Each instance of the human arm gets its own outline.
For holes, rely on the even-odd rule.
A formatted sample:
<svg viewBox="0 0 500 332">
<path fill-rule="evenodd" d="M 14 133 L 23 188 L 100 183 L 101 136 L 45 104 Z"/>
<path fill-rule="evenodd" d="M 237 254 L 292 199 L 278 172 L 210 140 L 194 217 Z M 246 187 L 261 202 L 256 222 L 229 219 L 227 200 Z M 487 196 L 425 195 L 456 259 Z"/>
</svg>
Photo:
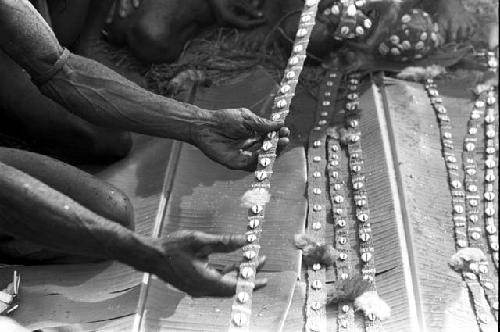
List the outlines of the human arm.
<svg viewBox="0 0 500 332">
<path fill-rule="evenodd" d="M 149 135 L 180 140 L 196 145 L 211 158 L 231 168 L 248 169 L 255 164 L 257 156 L 254 150 L 259 147 L 263 139 L 263 127 L 267 130 L 279 130 L 284 123 L 265 120 L 244 109 L 211 111 L 154 94 L 141 88 L 100 63 L 72 54 L 60 46 L 52 31 L 27 0 L 0 0 L 0 48 L 29 73 L 34 81 L 38 84 L 42 93 L 82 118 L 99 126 L 131 131 Z M 221 147 L 218 151 L 204 149 L 204 140 L 207 128 L 211 130 L 210 136 L 219 142 Z M 233 121 L 229 123 L 220 121 L 245 117 L 244 125 Z M 239 135 L 225 135 L 226 130 L 233 133 L 236 129 Z M 288 139 L 282 136 L 280 145 L 284 146 Z M 253 150 L 248 151 L 250 145 Z M 249 144 L 249 140 L 255 144 Z"/>
<path fill-rule="evenodd" d="M 235 293 L 236 279 L 233 274 L 222 274 L 208 266 L 208 255 L 215 252 L 229 252 L 237 249 L 246 244 L 245 236 L 213 235 L 191 231 L 176 232 L 155 240 L 137 234 L 115 222 L 97 215 L 71 199 L 34 178 L 0 162 L 0 230 L 16 238 L 32 242 L 58 252 L 98 259 L 117 260 L 140 271 L 153 273 L 163 280 L 193 296 L 229 296 Z M 265 280 L 256 280 L 256 287 L 263 287 Z"/>
</svg>

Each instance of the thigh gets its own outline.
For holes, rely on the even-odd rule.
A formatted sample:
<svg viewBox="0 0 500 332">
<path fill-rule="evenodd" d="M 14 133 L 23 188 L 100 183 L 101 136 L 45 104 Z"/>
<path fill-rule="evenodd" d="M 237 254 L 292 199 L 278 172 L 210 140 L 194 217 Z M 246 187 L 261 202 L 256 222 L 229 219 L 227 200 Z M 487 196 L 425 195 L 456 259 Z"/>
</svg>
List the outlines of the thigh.
<svg viewBox="0 0 500 332">
<path fill-rule="evenodd" d="M 16 149 L 0 148 L 0 162 L 17 169 L 35 178 L 72 199 L 81 205 L 93 212 L 114 222 L 116 222 L 128 228 L 133 229 L 133 208 L 128 197 L 118 189 L 86 172 L 72 166 L 46 156 Z"/>
</svg>

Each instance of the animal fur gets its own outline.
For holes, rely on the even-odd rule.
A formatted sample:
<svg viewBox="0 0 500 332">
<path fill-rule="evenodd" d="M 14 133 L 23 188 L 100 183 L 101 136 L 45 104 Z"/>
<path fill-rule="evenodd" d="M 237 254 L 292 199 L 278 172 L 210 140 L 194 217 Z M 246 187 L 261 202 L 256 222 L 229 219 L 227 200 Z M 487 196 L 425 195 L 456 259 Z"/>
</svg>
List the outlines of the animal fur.
<svg viewBox="0 0 500 332">
<path fill-rule="evenodd" d="M 367 315 L 373 315 L 380 320 L 384 320 L 388 319 L 391 315 L 391 309 L 385 301 L 378 296 L 377 292 L 373 291 L 367 291 L 360 296 L 356 298 L 354 302 L 354 306 L 355 310 L 359 310 L 363 311 Z"/>
<path fill-rule="evenodd" d="M 249 190 L 245 193 L 241 199 L 241 203 L 243 207 L 250 208 L 256 205 L 263 205 L 267 204 L 270 200 L 270 194 L 267 189 L 263 188 L 254 188 L 250 190 Z"/>
<path fill-rule="evenodd" d="M 329 137 L 339 140 L 342 146 L 346 146 L 350 143 L 351 139 L 355 134 L 354 130 L 350 128 L 346 128 L 339 126 L 337 127 L 332 127 L 328 129 L 328 133 L 327 133 Z"/>
<path fill-rule="evenodd" d="M 451 257 L 449 264 L 451 268 L 452 268 L 456 271 L 464 271 L 469 269 L 470 264 L 474 263 L 478 263 L 486 261 L 486 257 L 483 251 L 477 248 L 465 248 L 461 249 Z"/>
<path fill-rule="evenodd" d="M 425 67 L 411 66 L 407 67 L 397 75 L 397 78 L 411 81 L 420 82 L 426 79 L 433 78 L 445 73 L 447 71 L 444 67 L 436 65 Z"/>
<path fill-rule="evenodd" d="M 480 80 L 480 81 L 473 90 L 474 93 L 478 96 L 485 92 L 486 92 L 494 88 L 498 87 L 498 74 L 490 71 L 488 71 L 483 74 Z"/>
<path fill-rule="evenodd" d="M 338 257 L 338 252 L 331 245 L 323 244 L 315 241 L 308 236 L 304 234 L 300 234 L 295 236 L 295 243 L 296 247 L 302 250 L 303 260 L 307 266 L 311 266 L 317 263 L 327 266 L 333 266 Z"/>
<path fill-rule="evenodd" d="M 360 276 L 356 276 L 350 278 L 346 280 L 340 280 L 334 284 L 331 288 L 328 289 L 327 302 L 328 304 L 332 304 L 345 301 L 348 302 L 353 302 L 357 298 L 361 296 L 370 289 L 370 282 L 364 279 Z"/>
</svg>

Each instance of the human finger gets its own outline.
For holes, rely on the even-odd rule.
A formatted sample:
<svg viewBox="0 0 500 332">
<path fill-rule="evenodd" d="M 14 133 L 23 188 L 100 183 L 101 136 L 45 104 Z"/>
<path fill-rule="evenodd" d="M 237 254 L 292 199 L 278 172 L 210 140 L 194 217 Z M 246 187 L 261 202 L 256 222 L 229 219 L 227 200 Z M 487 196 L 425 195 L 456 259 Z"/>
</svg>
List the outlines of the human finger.
<svg viewBox="0 0 500 332">
<path fill-rule="evenodd" d="M 136 9 L 137 8 L 140 6 L 141 0 L 133 0 L 133 5 Z"/>
<path fill-rule="evenodd" d="M 279 131 L 279 137 L 281 138 L 285 138 L 289 137 L 290 133 L 290 131 L 288 127 L 281 127 Z"/>
<path fill-rule="evenodd" d="M 280 138 L 278 141 L 277 149 L 277 153 L 278 155 L 288 146 L 289 142 L 289 138 L 285 137 L 286 138 Z"/>
<path fill-rule="evenodd" d="M 457 34 L 458 30 L 453 22 L 450 26 L 450 41 L 453 42 L 457 42 Z"/>
<path fill-rule="evenodd" d="M 445 42 L 448 40 L 448 31 L 447 20 L 446 20 L 443 18 L 439 17 L 437 21 L 438 31 L 440 35 Z"/>
<path fill-rule="evenodd" d="M 232 157 L 226 159 L 224 163 L 228 168 L 236 170 L 240 170 L 253 171 L 256 169 L 258 156 L 258 151 L 253 152 L 245 149 L 241 149 L 238 151 L 233 153 Z"/>
<path fill-rule="evenodd" d="M 201 232 L 196 232 L 195 236 L 190 246 L 195 250 L 202 250 L 210 254 L 215 252 L 222 253 L 231 252 L 242 247 L 247 243 L 244 235 L 219 235 L 209 234 Z"/>
<path fill-rule="evenodd" d="M 242 263 L 234 263 L 228 265 L 223 269 L 221 273 L 224 275 L 225 275 L 234 271 L 235 271 L 238 273 L 239 273 L 240 265 Z M 263 256 L 258 257 L 257 267 L 256 270 L 259 271 L 261 270 L 265 263 L 267 258 L 264 254 Z"/>
<path fill-rule="evenodd" d="M 209 295 L 214 296 L 220 297 L 233 296 L 235 293 L 238 280 L 236 276 L 227 274 L 217 279 L 213 279 L 210 283 L 210 289 L 211 291 Z M 268 281 L 267 278 L 259 278 L 254 280 L 254 289 L 257 290 L 265 287 Z"/>
<path fill-rule="evenodd" d="M 127 16 L 130 11 L 130 0 L 119 0 L 119 14 L 121 18 L 123 18 Z"/>
<path fill-rule="evenodd" d="M 243 18 L 238 16 L 234 14 L 227 14 L 229 15 L 225 17 L 225 21 L 230 24 L 238 28 L 247 29 L 248 29 L 259 26 L 265 23 L 266 19 L 262 17 L 263 18 L 254 19 L 256 18 L 249 19 Z"/>
<path fill-rule="evenodd" d="M 202 268 L 199 278 L 200 287 L 200 291 L 204 293 L 198 295 L 205 296 L 226 297 L 233 296 L 235 293 L 238 280 L 235 275 L 223 275 L 215 270 L 207 268 Z M 196 296 L 196 294 L 192 296 Z"/>
<path fill-rule="evenodd" d="M 457 30 L 457 34 L 456 39 L 457 37 L 457 42 L 461 42 L 465 40 L 465 32 L 466 27 L 462 26 L 459 26 Z"/>
<path fill-rule="evenodd" d="M 244 0 L 240 0 L 235 3 L 234 6 L 240 10 L 244 14 L 256 19 L 262 18 L 265 15 L 253 5 Z"/>
<path fill-rule="evenodd" d="M 258 116 L 252 113 L 252 115 L 248 120 L 248 124 L 251 129 L 259 133 L 267 133 L 273 131 L 279 131 L 281 127 L 285 126 L 283 121 L 276 121 L 268 120 L 264 118 Z"/>
<path fill-rule="evenodd" d="M 248 151 L 253 152 L 258 150 L 262 144 L 262 138 L 260 137 L 251 137 L 253 138 L 246 139 L 241 146 L 241 149 Z"/>
<path fill-rule="evenodd" d="M 116 6 L 116 2 L 113 2 L 107 16 L 105 23 L 107 24 L 111 24 L 113 22 L 114 14 L 115 16 Z"/>
</svg>

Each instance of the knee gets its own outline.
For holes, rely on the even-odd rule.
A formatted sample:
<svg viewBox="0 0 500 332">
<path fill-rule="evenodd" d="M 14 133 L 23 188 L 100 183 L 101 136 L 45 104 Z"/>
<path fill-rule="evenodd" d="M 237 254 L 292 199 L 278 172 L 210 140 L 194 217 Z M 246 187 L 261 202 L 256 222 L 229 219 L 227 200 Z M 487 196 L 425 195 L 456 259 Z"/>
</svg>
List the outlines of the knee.
<svg viewBox="0 0 500 332">
<path fill-rule="evenodd" d="M 182 45 L 175 41 L 168 22 L 160 24 L 153 24 L 153 22 L 143 18 L 134 23 L 130 29 L 127 37 L 129 46 L 136 57 L 145 62 L 172 62 L 176 60 L 182 51 Z"/>
<path fill-rule="evenodd" d="M 109 200 L 108 205 L 110 208 L 109 212 L 111 215 L 112 221 L 116 222 L 125 227 L 131 230 L 135 230 L 134 217 L 134 210 L 131 201 L 128 196 L 118 189 L 114 188 L 110 189 L 108 197 Z"/>
<path fill-rule="evenodd" d="M 91 139 L 93 143 L 92 146 L 92 153 L 96 158 L 101 160 L 112 161 L 120 159 L 124 157 L 129 153 L 131 149 L 133 144 L 131 134 L 127 132 L 111 131 L 106 132 L 102 132 L 97 135 L 92 135 Z"/>
</svg>

